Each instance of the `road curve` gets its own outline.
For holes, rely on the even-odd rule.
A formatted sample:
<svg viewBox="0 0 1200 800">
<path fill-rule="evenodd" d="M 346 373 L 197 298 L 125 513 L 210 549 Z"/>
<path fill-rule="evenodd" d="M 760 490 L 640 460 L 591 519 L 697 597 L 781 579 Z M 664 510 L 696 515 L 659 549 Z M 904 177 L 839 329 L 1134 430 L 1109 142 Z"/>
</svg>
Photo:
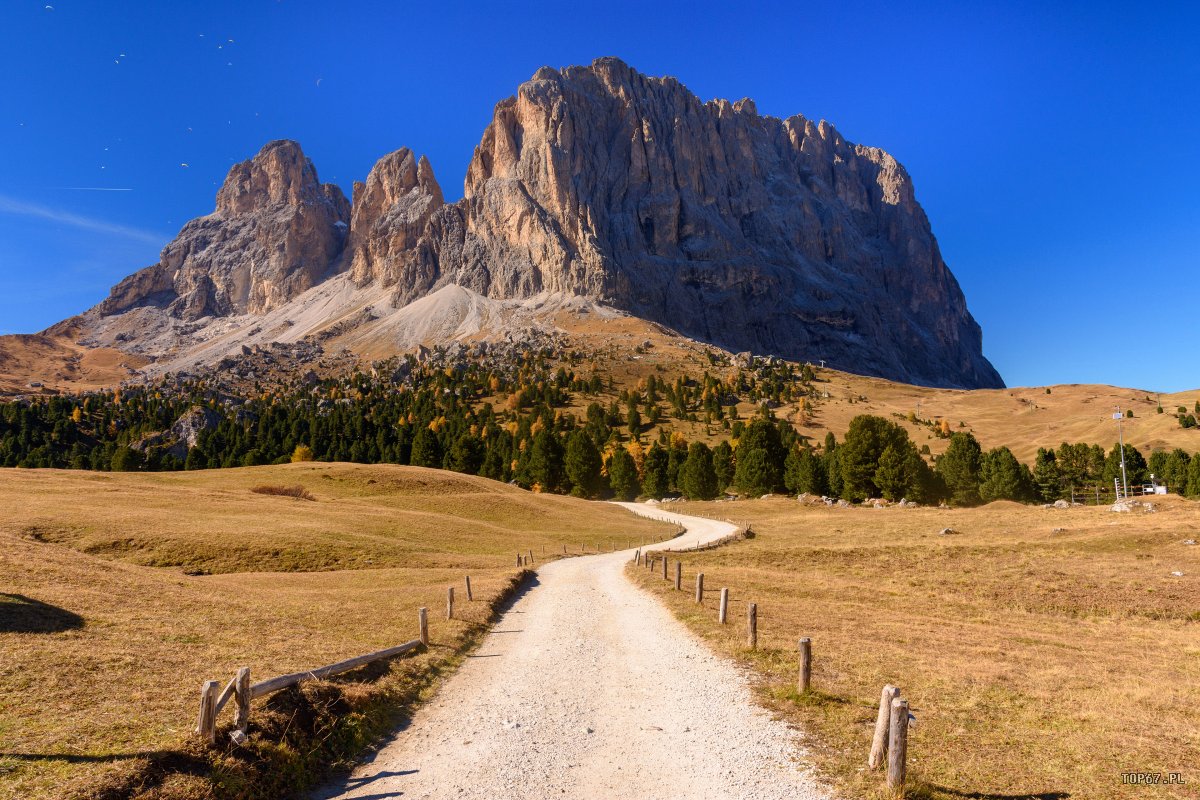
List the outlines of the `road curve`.
<svg viewBox="0 0 1200 800">
<path fill-rule="evenodd" d="M 480 647 L 395 737 L 351 773 L 313 793 L 313 800 L 406 798 L 499 798 L 544 799 L 680 798 L 778 800 L 827 800 L 802 762 L 804 752 L 797 733 L 754 705 L 745 676 L 728 661 L 714 655 L 661 605 L 626 579 L 623 569 L 634 551 L 559 560 L 537 568 L 537 583 L 506 612 Z M 644 549 L 685 548 L 726 536 L 734 525 L 623 503 L 631 511 L 688 525 L 688 534 Z"/>
</svg>

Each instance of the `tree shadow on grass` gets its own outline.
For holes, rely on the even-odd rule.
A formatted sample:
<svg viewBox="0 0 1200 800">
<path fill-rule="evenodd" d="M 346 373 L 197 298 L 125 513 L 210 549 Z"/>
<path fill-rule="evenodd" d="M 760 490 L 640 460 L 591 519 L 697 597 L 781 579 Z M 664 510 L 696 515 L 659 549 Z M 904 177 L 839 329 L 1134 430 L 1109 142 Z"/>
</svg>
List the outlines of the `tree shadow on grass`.
<svg viewBox="0 0 1200 800">
<path fill-rule="evenodd" d="M 0 633 L 53 633 L 82 628 L 85 622 L 81 616 L 70 611 L 17 594 L 0 593 Z"/>
</svg>

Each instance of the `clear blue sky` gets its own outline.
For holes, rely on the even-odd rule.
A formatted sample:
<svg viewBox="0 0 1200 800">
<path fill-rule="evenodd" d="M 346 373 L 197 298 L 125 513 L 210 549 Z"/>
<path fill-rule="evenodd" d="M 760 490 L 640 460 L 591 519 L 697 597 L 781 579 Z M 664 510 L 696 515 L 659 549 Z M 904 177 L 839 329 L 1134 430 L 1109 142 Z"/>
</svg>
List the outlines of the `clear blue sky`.
<svg viewBox="0 0 1200 800">
<path fill-rule="evenodd" d="M 0 15 L 0 41 L 6 60 L 0 82 L 0 332 L 31 332 L 91 306 L 121 278 L 150 262 L 187 219 L 212 211 L 214 192 L 231 164 L 251 156 L 270 138 L 298 139 L 322 176 L 348 190 L 381 155 L 405 145 L 429 156 L 448 198 L 459 197 L 467 163 L 496 103 L 543 65 L 561 67 L 615 54 L 647 74 L 676 76 L 703 98 L 752 96 L 762 113 L 830 119 L 849 140 L 885 148 L 906 164 L 945 255 L 984 330 L 984 351 L 1010 385 L 1101 382 L 1167 391 L 1200 387 L 1198 290 L 1200 274 L 1200 5 L 1164 3 L 1146 11 L 1131 3 L 665 3 L 343 3 L 254 0 L 200 3 L 5 0 Z"/>
</svg>

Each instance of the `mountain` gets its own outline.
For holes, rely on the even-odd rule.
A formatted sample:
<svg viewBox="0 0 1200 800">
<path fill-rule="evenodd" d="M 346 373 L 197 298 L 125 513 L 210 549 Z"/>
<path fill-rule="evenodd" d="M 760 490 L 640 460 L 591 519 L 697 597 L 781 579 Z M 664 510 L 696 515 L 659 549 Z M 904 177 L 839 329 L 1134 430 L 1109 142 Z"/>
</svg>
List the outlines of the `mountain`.
<svg viewBox="0 0 1200 800">
<path fill-rule="evenodd" d="M 752 100 L 702 102 L 675 79 L 647 77 L 614 58 L 601 58 L 588 67 L 543 68 L 498 105 L 468 168 L 462 200 L 446 203 L 429 161 L 403 148 L 380 159 L 348 203 L 338 187 L 323 183 L 295 141 L 271 141 L 256 157 L 233 168 L 218 194 L 215 213 L 189 222 L 153 265 L 126 278 L 98 306 L 47 331 L 86 347 L 113 349 L 151 362 L 149 373 L 214 362 L 242 345 L 309 341 L 337 344 L 365 357 L 455 338 L 513 336 L 515 318 L 528 330 L 558 327 L 563 314 L 623 313 L 725 348 L 827 363 L 840 369 L 923 385 L 961 388 L 1002 387 L 1000 376 L 982 354 L 981 332 L 945 262 L 904 168 L 883 150 L 849 143 L 827 122 L 759 115 Z"/>
</svg>

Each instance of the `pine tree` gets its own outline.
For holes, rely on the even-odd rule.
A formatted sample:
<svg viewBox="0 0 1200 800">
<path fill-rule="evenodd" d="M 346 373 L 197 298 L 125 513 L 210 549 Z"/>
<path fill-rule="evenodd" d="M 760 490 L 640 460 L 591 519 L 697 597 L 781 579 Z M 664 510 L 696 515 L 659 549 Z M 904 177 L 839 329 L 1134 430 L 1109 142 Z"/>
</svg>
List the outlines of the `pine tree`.
<svg viewBox="0 0 1200 800">
<path fill-rule="evenodd" d="M 450 469 L 457 472 L 468 474 L 477 474 L 482 466 L 485 455 L 483 442 L 477 437 L 465 432 L 456 439 L 449 452 L 447 462 Z"/>
<path fill-rule="evenodd" d="M 852 419 L 844 441 L 838 449 L 843 487 L 843 495 L 849 499 L 862 499 L 875 496 L 883 491 L 875 480 L 882 455 L 889 446 L 893 449 L 889 468 L 892 472 L 885 475 L 892 483 L 891 489 L 902 497 L 905 493 L 905 485 L 896 485 L 895 481 L 907 482 L 907 449 L 912 446 L 904 429 L 884 418 L 872 415 L 861 415 Z"/>
<path fill-rule="evenodd" d="M 609 481 L 616 500 L 629 501 L 634 500 L 639 492 L 639 484 L 636 464 L 633 458 L 625 448 L 619 446 L 613 453 L 608 462 Z"/>
<path fill-rule="evenodd" d="M 749 423 L 739 441 L 737 449 L 734 483 L 742 494 L 759 495 L 775 491 L 783 486 L 783 464 L 786 454 L 781 445 L 777 428 L 768 420 L 758 417 Z"/>
<path fill-rule="evenodd" d="M 669 457 L 665 449 L 656 442 L 646 454 L 644 462 L 642 482 L 642 490 L 644 495 L 660 500 L 669 490 L 667 470 Z"/>
<path fill-rule="evenodd" d="M 713 465 L 712 452 L 704 443 L 694 442 L 688 449 L 687 457 L 680 470 L 680 488 L 685 497 L 691 500 L 711 500 L 717 495 L 717 476 Z"/>
<path fill-rule="evenodd" d="M 422 426 L 417 432 L 412 444 L 411 465 L 416 466 L 439 468 L 443 466 L 443 455 L 440 441 L 435 433 L 426 426 Z"/>
<path fill-rule="evenodd" d="M 714 470 L 717 480 L 717 492 L 724 492 L 732 483 L 735 471 L 734 456 L 732 448 L 727 440 L 722 440 L 713 450 L 713 462 Z"/>
<path fill-rule="evenodd" d="M 542 428 L 534 438 L 526 471 L 531 485 L 544 492 L 553 492 L 558 490 L 566 478 L 563 463 L 563 447 L 557 436 L 549 428 Z"/>
<path fill-rule="evenodd" d="M 590 436 L 581 429 L 576 429 L 568 438 L 564 459 L 565 473 L 572 486 L 572 494 L 579 497 L 592 498 L 598 497 L 603 488 L 602 459 Z"/>
<path fill-rule="evenodd" d="M 979 489 L 982 452 L 978 442 L 971 433 L 957 432 L 951 435 L 949 449 L 937 460 L 937 470 L 945 482 L 952 502 L 956 505 L 968 506 L 978 504 L 980 500 Z"/>
<path fill-rule="evenodd" d="M 1007 447 L 1000 447 L 989 451 L 981 457 L 979 495 L 984 502 L 1000 500 L 1025 501 L 1031 494 L 1031 478 L 1027 478 L 1027 472 Z"/>
<path fill-rule="evenodd" d="M 872 479 L 874 485 L 885 499 L 895 501 L 906 497 L 911 480 L 907 469 L 908 465 L 902 451 L 890 444 L 885 447 L 878 460 L 876 469 Z"/>
<path fill-rule="evenodd" d="M 1050 503 L 1060 498 L 1061 492 L 1061 477 L 1055 452 L 1053 449 L 1039 448 L 1035 460 L 1035 464 L 1032 477 L 1038 497 L 1044 502 Z"/>
</svg>

